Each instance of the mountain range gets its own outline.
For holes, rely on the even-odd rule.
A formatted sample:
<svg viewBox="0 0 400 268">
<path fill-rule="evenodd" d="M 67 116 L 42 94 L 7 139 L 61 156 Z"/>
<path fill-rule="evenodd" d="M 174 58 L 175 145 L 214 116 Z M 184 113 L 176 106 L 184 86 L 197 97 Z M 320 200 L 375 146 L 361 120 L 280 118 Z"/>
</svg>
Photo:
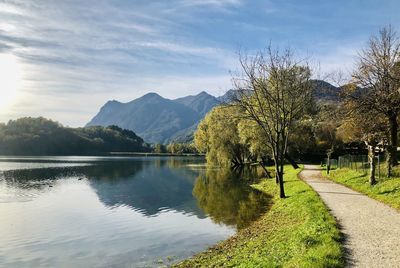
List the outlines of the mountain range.
<svg viewBox="0 0 400 268">
<path fill-rule="evenodd" d="M 97 115 L 85 126 L 103 126 L 116 125 L 122 128 L 132 130 L 147 142 L 152 143 L 188 142 L 193 139 L 193 134 L 198 124 L 211 109 L 229 98 L 235 92 L 231 90 L 224 95 L 217 97 L 211 95 L 204 91 L 196 95 L 192 95 L 171 100 L 163 97 L 155 93 L 149 93 L 141 97 L 126 103 L 122 103 L 115 100 L 109 101 L 103 105 Z M 338 101 L 340 88 L 335 87 L 327 82 L 319 80 L 313 80 L 314 95 L 317 101 Z"/>
</svg>

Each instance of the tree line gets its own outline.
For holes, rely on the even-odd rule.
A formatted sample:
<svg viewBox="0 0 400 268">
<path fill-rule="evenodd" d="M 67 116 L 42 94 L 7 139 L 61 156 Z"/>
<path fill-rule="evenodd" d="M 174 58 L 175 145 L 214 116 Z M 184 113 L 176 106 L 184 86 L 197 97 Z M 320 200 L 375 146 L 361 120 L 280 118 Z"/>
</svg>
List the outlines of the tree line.
<svg viewBox="0 0 400 268">
<path fill-rule="evenodd" d="M 132 131 L 123 129 L 116 126 L 102 127 L 98 126 L 83 128 L 74 128 L 64 127 L 60 124 L 51 120 L 42 117 L 36 118 L 27 117 L 15 120 L 11 120 L 6 124 L 0 124 L 0 154 L 5 155 L 87 155 L 102 154 L 112 152 L 151 152 L 151 147 Z"/>
<path fill-rule="evenodd" d="M 168 153 L 177 155 L 184 154 L 196 154 L 198 152 L 193 143 L 181 143 L 173 142 L 167 145 L 161 144 L 148 144 L 131 130 L 123 129 L 117 126 L 113 125 L 107 127 L 97 126 L 93 126 L 81 128 L 76 128 L 64 127 L 60 123 L 41 117 L 36 118 L 26 117 L 15 120 L 11 120 L 5 124 L 0 122 L 0 154 L 5 155 L 87 155 L 106 154 L 112 152 L 141 152 Z"/>
<path fill-rule="evenodd" d="M 336 80 L 340 83 L 340 100 L 334 103 L 316 101 L 312 78 L 314 72 L 306 60 L 296 57 L 291 49 L 279 50 L 270 45 L 267 49 L 252 55 L 240 53 L 239 57 L 241 70 L 232 77 L 234 92 L 227 103 L 213 109 L 198 126 L 194 136 L 195 147 L 201 152 L 206 153 L 207 162 L 214 165 L 224 165 L 239 166 L 249 162 L 265 164 L 269 161 L 274 164 L 275 178 L 280 190 L 280 197 L 284 198 L 284 164 L 288 161 L 293 164 L 293 158 L 303 158 L 324 153 L 328 159 L 328 172 L 331 156 L 354 150 L 357 154 L 368 149 L 371 169 L 370 182 L 374 185 L 375 154 L 381 150 L 387 153 L 387 175 L 391 177 L 393 166 L 397 166 L 398 128 L 400 105 L 400 44 L 399 37 L 390 25 L 381 29 L 376 36 L 372 36 L 364 49 L 359 52 L 356 68 L 349 79 Z"/>
<path fill-rule="evenodd" d="M 194 154 L 198 154 L 198 150 L 196 148 L 193 143 L 186 143 L 172 142 L 166 145 L 164 144 L 153 144 L 152 147 L 154 153 L 171 154 L 175 155 Z"/>
</svg>

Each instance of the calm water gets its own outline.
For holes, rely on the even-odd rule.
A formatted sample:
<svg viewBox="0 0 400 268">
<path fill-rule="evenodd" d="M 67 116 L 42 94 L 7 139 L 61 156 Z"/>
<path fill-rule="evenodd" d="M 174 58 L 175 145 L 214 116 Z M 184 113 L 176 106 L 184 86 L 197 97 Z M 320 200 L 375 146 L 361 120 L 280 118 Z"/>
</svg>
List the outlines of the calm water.
<svg viewBox="0 0 400 268">
<path fill-rule="evenodd" d="M 209 246 L 234 234 L 237 229 L 245 226 L 255 219 L 264 211 L 269 198 L 254 190 L 241 181 L 256 175 L 247 173 L 240 174 L 221 169 L 206 169 L 201 158 L 123 158 L 85 157 L 36 157 L 14 158 L 0 157 L 0 267 L 147 267 L 167 265 L 205 249 Z"/>
</svg>

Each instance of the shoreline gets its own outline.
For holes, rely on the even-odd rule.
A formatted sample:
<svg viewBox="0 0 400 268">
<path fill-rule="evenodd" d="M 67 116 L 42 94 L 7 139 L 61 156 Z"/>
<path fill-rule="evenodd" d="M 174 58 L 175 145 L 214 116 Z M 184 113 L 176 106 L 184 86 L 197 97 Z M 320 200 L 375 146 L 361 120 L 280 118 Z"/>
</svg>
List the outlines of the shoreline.
<svg viewBox="0 0 400 268">
<path fill-rule="evenodd" d="M 281 266 L 298 267 L 343 267 L 344 263 L 343 250 L 341 243 L 341 235 L 337 223 L 316 192 L 300 178 L 299 174 L 303 169 L 296 170 L 286 165 L 285 170 L 285 184 L 288 195 L 286 199 L 279 199 L 275 182 L 270 179 L 265 179 L 251 187 L 273 196 L 272 204 L 268 210 L 249 226 L 241 230 L 231 237 L 187 259 L 174 264 L 173 267 L 218 267 L 222 266 L 269 267 Z"/>
</svg>

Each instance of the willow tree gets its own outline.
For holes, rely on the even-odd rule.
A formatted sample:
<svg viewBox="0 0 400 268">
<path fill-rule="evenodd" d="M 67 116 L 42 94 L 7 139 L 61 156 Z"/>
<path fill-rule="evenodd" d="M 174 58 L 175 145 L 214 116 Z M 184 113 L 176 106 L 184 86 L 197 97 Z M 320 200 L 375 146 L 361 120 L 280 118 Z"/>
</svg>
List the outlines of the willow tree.
<svg viewBox="0 0 400 268">
<path fill-rule="evenodd" d="M 238 132 L 240 139 L 241 143 L 246 144 L 248 147 L 252 157 L 255 161 L 259 159 L 264 163 L 268 157 L 271 153 L 270 147 L 265 141 L 265 135 L 261 128 L 253 121 L 247 120 L 240 120 L 238 127 Z"/>
<path fill-rule="evenodd" d="M 241 143 L 238 131 L 238 126 L 240 119 L 237 115 L 238 111 L 236 107 L 222 106 L 218 106 L 208 113 L 204 119 L 200 122 L 194 135 L 194 142 L 197 149 L 200 152 L 206 153 L 207 162 L 208 164 L 225 166 L 230 165 L 235 167 L 243 165 L 249 153 L 247 146 Z"/>
<path fill-rule="evenodd" d="M 276 178 L 279 184 L 280 194 L 280 198 L 285 198 L 284 183 L 283 176 L 284 172 L 285 154 L 287 153 L 289 137 L 293 128 L 294 123 L 302 117 L 306 111 L 307 104 L 312 100 L 312 90 L 310 80 L 311 72 L 307 65 L 295 58 L 292 52 L 289 48 L 282 52 L 268 47 L 265 51 L 257 53 L 255 56 L 240 56 L 241 70 L 241 74 L 233 78 L 233 83 L 237 93 L 232 98 L 233 104 L 240 109 L 242 118 L 255 122 L 260 128 L 265 136 L 265 143 L 270 147 L 275 166 Z"/>
<path fill-rule="evenodd" d="M 346 96 L 352 99 L 356 105 L 353 107 L 359 111 L 367 113 L 372 110 L 385 117 L 389 126 L 390 139 L 387 148 L 387 165 L 388 169 L 387 173 L 390 178 L 392 171 L 392 166 L 398 164 L 397 157 L 398 135 L 398 119 L 400 112 L 400 40 L 398 36 L 391 26 L 382 28 L 378 35 L 371 37 L 366 48 L 359 54 L 357 70 L 353 73 L 354 82 L 360 87 Z"/>
</svg>

